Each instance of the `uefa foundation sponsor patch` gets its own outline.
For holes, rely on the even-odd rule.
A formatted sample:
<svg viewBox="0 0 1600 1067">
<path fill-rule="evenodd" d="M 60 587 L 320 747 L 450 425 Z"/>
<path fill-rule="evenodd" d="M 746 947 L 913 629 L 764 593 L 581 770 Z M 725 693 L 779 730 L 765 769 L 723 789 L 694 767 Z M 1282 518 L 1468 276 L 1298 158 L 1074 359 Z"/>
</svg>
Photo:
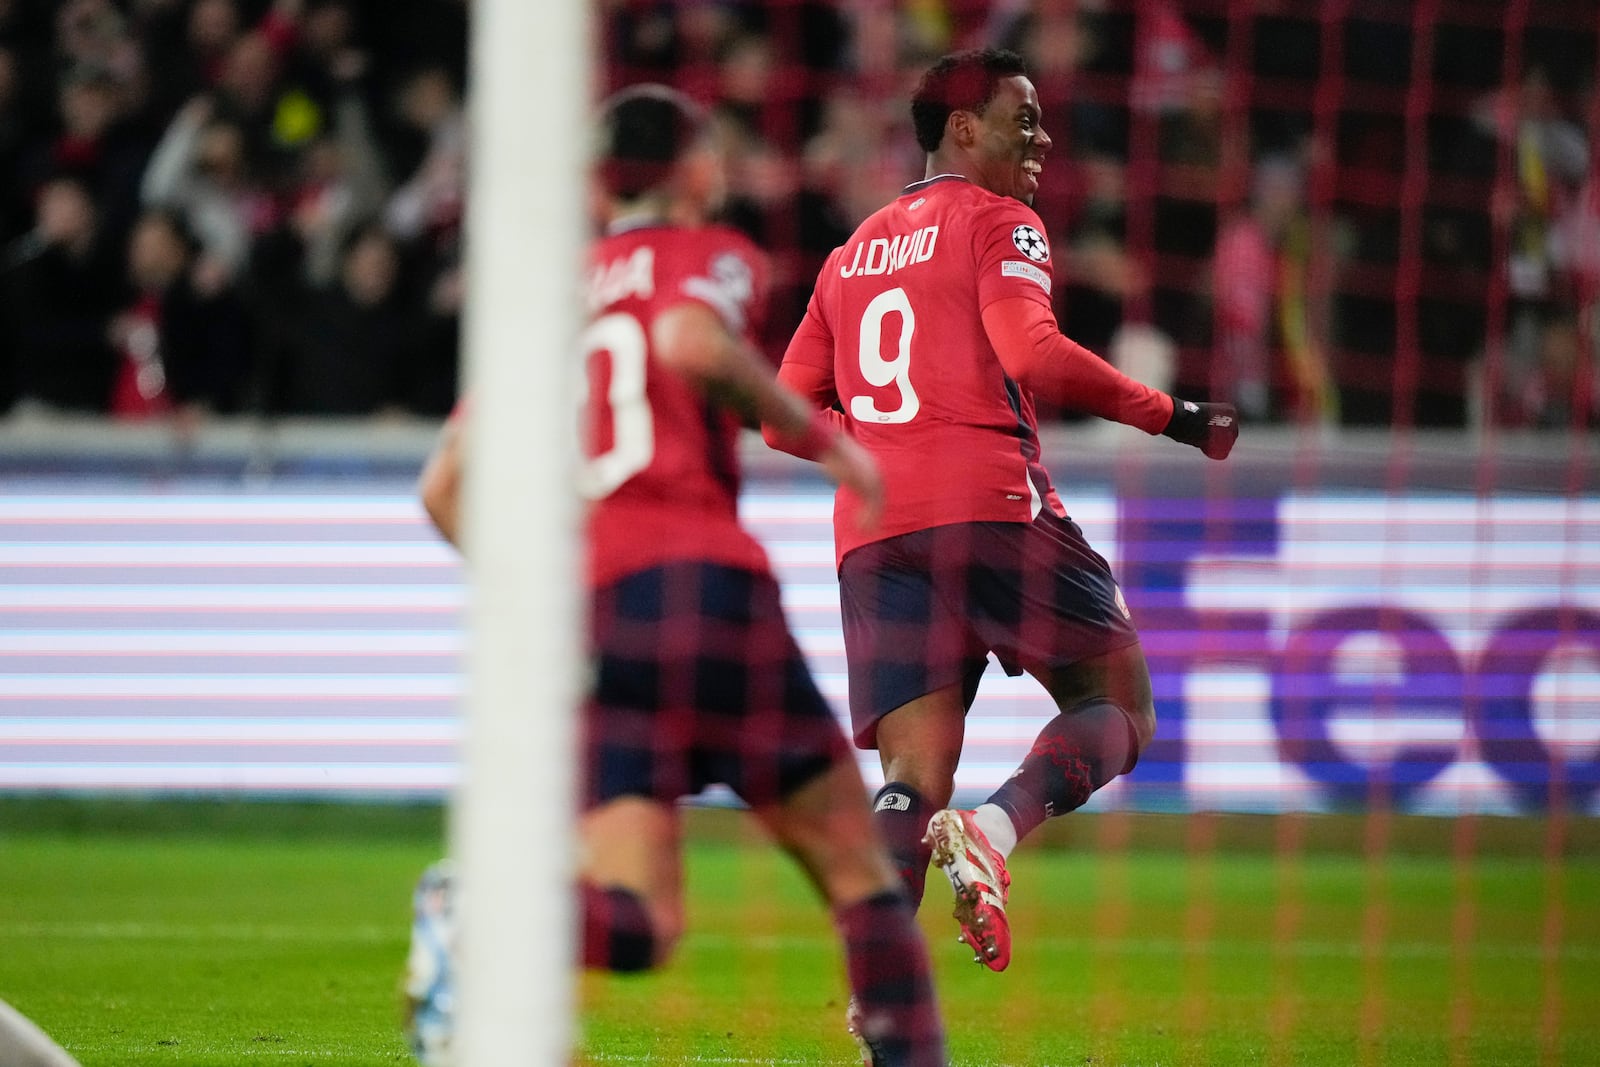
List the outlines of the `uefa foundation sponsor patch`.
<svg viewBox="0 0 1600 1067">
<path fill-rule="evenodd" d="M 1047 294 L 1051 293 L 1052 281 L 1050 274 L 1039 267 L 1027 262 L 1006 260 L 1001 263 L 1002 275 L 1008 277 L 1020 277 L 1036 282 Z"/>
</svg>

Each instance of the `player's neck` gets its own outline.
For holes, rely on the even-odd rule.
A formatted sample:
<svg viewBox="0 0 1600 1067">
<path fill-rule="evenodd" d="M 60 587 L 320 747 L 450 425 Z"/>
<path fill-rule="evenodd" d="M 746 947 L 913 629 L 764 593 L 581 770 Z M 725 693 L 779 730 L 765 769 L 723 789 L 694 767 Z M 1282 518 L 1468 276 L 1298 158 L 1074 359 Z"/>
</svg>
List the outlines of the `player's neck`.
<svg viewBox="0 0 1600 1067">
<path fill-rule="evenodd" d="M 935 166 L 930 159 L 930 163 L 926 170 L 924 178 L 910 184 L 902 191 L 902 195 L 928 186 L 933 183 L 951 180 L 972 183 L 971 178 L 957 170 Z"/>
<path fill-rule="evenodd" d="M 930 181 L 934 179 L 954 177 L 971 182 L 975 182 L 974 176 L 963 163 L 962 159 L 952 158 L 942 152 L 927 155 L 923 182 Z"/>
</svg>

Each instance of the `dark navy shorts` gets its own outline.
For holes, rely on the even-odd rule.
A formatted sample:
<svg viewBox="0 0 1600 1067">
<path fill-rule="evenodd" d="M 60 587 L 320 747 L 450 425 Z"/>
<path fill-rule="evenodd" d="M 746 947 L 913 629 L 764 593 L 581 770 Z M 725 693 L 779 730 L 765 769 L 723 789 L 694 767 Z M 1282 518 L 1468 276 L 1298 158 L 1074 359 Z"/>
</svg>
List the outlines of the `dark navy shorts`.
<svg viewBox="0 0 1600 1067">
<path fill-rule="evenodd" d="M 989 653 L 993 653 L 1009 675 L 1050 672 L 1137 643 L 1138 636 L 1107 562 L 1087 544 L 1078 525 L 1047 510 L 1031 523 L 973 522 L 934 527 L 863 545 L 846 555 L 839 572 L 853 734 L 859 747 L 875 748 L 878 720 L 909 701 L 954 684 L 962 684 L 964 705 L 970 708 Z"/>
<path fill-rule="evenodd" d="M 583 719 L 585 804 L 590 808 L 622 796 L 641 796 L 669 802 L 717 782 L 726 785 L 753 807 L 779 801 L 849 753 L 849 745 L 833 713 L 815 685 L 783 615 L 777 583 L 770 574 L 696 561 L 673 563 L 631 574 L 594 592 L 590 639 L 596 674 Z"/>
</svg>

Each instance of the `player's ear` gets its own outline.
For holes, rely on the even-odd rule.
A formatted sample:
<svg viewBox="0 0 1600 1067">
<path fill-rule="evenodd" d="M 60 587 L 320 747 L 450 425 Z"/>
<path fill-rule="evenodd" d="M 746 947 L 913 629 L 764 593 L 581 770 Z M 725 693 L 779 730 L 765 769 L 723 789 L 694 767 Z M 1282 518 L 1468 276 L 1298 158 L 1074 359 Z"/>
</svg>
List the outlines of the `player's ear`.
<svg viewBox="0 0 1600 1067">
<path fill-rule="evenodd" d="M 954 146 L 962 148 L 969 148 L 976 142 L 976 116 L 973 112 L 960 109 L 953 109 L 947 118 L 944 135 L 945 141 Z"/>
</svg>

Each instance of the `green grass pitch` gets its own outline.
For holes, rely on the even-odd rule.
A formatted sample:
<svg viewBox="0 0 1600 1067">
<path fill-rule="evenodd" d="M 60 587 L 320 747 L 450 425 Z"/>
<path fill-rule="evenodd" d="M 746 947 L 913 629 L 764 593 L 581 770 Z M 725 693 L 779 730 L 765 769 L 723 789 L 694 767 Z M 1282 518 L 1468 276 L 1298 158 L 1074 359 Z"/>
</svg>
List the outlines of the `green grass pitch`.
<svg viewBox="0 0 1600 1067">
<path fill-rule="evenodd" d="M 1017 949 L 1009 972 L 993 976 L 963 954 L 936 883 L 923 910 L 957 1065 L 1317 1065 L 1600 1064 L 1600 835 L 1591 819 L 1566 823 L 1553 863 L 1549 824 L 1534 821 L 1120 816 L 1071 816 L 1015 856 L 1012 911 Z M 135 803 L 0 799 L 0 996 L 32 1017 L 88 1067 L 370 1064 L 409 1063 L 398 1029 L 397 975 L 406 946 L 410 884 L 439 847 L 438 808 L 203 801 Z M 842 1024 L 845 983 L 829 925 L 797 874 L 734 812 L 693 812 L 688 822 L 689 933 L 665 971 L 637 978 L 584 977 L 581 1046 L 575 1064 L 846 1064 L 854 1061 Z"/>
</svg>

